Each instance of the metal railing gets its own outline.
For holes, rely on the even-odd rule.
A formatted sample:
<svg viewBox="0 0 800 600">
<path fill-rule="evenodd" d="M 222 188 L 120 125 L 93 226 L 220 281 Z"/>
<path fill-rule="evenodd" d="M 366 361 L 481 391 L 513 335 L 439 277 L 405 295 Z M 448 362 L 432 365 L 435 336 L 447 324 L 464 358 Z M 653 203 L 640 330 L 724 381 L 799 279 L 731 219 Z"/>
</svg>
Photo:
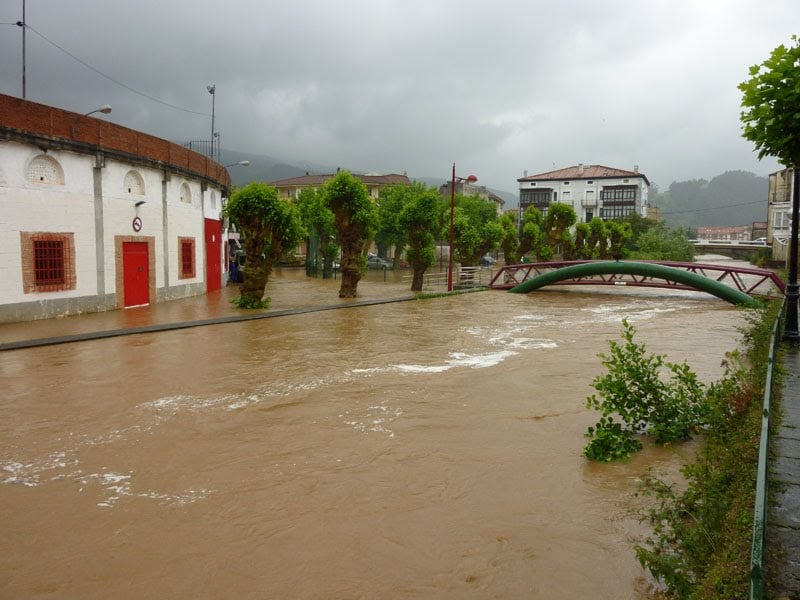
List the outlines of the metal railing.
<svg viewBox="0 0 800 600">
<path fill-rule="evenodd" d="M 774 365 L 786 308 L 786 301 L 784 300 L 780 313 L 774 324 L 770 346 L 764 389 L 762 417 L 756 486 L 750 568 L 750 600 L 762 600 L 764 596 L 764 554 L 767 519 L 768 469 L 771 405 L 774 376 Z"/>
</svg>

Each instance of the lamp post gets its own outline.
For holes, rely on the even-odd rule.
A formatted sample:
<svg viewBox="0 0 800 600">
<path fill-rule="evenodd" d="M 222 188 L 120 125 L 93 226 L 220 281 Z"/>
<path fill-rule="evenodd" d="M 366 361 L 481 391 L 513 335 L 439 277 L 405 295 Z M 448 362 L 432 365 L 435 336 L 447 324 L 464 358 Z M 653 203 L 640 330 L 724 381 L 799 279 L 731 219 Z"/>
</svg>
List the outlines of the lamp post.
<svg viewBox="0 0 800 600">
<path fill-rule="evenodd" d="M 455 163 L 453 163 L 452 171 L 451 186 L 450 221 L 449 257 L 448 268 L 447 288 L 448 292 L 453 291 L 453 267 L 454 245 L 454 207 L 455 187 L 456 181 L 465 181 L 472 184 L 478 180 L 476 176 L 470 174 L 467 178 L 456 177 Z"/>
<path fill-rule="evenodd" d="M 215 130 L 215 84 L 207 86 L 207 90 L 212 96 L 212 109 L 211 132 L 211 145 L 210 158 L 214 159 Z"/>
<path fill-rule="evenodd" d="M 786 303 L 786 313 L 783 339 L 789 342 L 797 344 L 800 340 L 800 332 L 798 328 L 798 299 L 800 295 L 800 286 L 798 286 L 798 230 L 800 226 L 800 171 L 795 165 L 792 175 L 792 211 L 791 234 L 789 248 L 789 267 L 788 282 L 785 295 Z"/>
<path fill-rule="evenodd" d="M 22 20 L 16 22 L 16 25 L 22 28 L 22 98 L 26 100 L 26 1 L 22 0 Z"/>
<path fill-rule="evenodd" d="M 110 105 L 106 104 L 94 110 L 84 114 L 84 116 L 88 116 L 93 114 L 95 113 L 99 113 L 108 114 L 112 112 L 112 108 Z"/>
</svg>

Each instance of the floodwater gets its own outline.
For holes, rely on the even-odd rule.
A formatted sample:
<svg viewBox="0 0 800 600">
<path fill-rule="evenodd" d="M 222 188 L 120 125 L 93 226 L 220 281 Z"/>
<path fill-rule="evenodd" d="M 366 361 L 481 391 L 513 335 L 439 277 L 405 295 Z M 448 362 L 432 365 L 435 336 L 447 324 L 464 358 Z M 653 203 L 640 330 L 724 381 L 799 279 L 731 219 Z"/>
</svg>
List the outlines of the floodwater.
<svg viewBox="0 0 800 600">
<path fill-rule="evenodd" d="M 632 321 L 649 350 L 690 364 L 705 382 L 719 378 L 725 353 L 736 347 L 744 317 L 740 310 L 707 295 L 639 291 L 610 294 L 580 290 L 518 295 L 490 292 L 358 308 L 8 352 L 0 356 L 0 597 L 7 598 L 636 598 L 655 598 L 654 584 L 635 559 L 632 545 L 648 531 L 635 517 L 637 480 L 648 467 L 674 473 L 692 450 L 691 444 L 664 450 L 648 447 L 627 464 L 591 464 L 581 456 L 585 430 L 597 417 L 583 407 L 592 379 L 603 371 L 596 353 L 608 351 L 608 339 L 620 339 L 622 317 Z"/>
</svg>

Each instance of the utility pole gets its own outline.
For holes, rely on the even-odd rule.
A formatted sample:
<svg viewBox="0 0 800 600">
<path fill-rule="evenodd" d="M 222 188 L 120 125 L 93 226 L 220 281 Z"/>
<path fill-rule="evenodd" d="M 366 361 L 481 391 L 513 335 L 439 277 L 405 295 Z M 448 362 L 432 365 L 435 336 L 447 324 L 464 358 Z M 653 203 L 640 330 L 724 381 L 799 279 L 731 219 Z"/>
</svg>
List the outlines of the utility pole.
<svg viewBox="0 0 800 600">
<path fill-rule="evenodd" d="M 22 20 L 16 22 L 16 25 L 22 28 L 22 98 L 26 100 L 26 0 L 22 0 Z"/>
</svg>

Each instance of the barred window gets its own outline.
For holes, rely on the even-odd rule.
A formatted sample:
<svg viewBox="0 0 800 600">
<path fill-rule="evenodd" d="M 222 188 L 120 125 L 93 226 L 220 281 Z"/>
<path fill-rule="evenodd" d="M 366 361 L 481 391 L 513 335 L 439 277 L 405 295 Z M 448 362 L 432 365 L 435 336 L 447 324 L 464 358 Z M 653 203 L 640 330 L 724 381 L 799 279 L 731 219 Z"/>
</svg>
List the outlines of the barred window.
<svg viewBox="0 0 800 600">
<path fill-rule="evenodd" d="M 28 181 L 34 183 L 42 183 L 54 185 L 65 185 L 64 173 L 62 168 L 58 161 L 47 155 L 38 155 L 32 159 L 28 166 L 27 177 Z"/>
<path fill-rule="evenodd" d="M 191 278 L 195 277 L 195 242 L 194 238 L 179 237 L 179 279 Z"/>
<path fill-rule="evenodd" d="M 37 287 L 55 285 L 63 285 L 65 282 L 65 245 L 63 240 L 46 240 L 39 241 L 35 240 L 33 243 L 34 257 L 34 279 Z"/>
<path fill-rule="evenodd" d="M 73 233 L 27 232 L 20 232 L 22 255 L 23 293 L 50 292 L 74 289 L 76 285 L 75 266 L 74 237 Z"/>
</svg>

